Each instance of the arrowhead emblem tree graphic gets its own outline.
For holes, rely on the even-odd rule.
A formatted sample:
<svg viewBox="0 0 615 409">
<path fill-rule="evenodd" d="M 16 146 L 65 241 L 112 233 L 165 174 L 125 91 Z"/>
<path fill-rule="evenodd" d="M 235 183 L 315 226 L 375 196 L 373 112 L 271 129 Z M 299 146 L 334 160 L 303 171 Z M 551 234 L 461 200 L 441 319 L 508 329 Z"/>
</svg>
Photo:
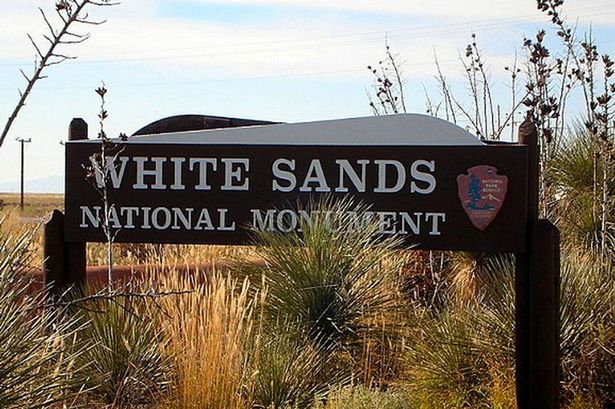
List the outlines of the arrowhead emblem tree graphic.
<svg viewBox="0 0 615 409">
<path fill-rule="evenodd" d="M 494 166 L 486 165 L 473 166 L 467 170 L 467 174 L 461 174 L 457 177 L 458 193 L 461 203 L 472 224 L 479 230 L 484 230 L 490 225 L 497 215 L 503 204 L 506 196 L 508 184 L 508 180 L 507 176 L 497 174 L 498 170 Z"/>
</svg>

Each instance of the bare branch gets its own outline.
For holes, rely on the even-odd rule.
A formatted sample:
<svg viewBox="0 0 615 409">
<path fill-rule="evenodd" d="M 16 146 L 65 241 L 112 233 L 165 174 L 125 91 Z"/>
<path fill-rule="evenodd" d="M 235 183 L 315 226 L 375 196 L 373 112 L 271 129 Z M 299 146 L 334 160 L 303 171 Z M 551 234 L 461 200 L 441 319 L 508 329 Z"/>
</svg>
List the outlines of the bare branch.
<svg viewBox="0 0 615 409">
<path fill-rule="evenodd" d="M 38 56 L 43 59 L 44 57 L 44 55 L 43 54 L 34 40 L 31 36 L 32 35 L 28 34 L 27 35 L 30 41 L 34 47 L 37 52 Z"/>
<path fill-rule="evenodd" d="M 436 105 L 434 105 L 433 101 L 432 101 L 426 88 L 424 84 L 423 83 L 423 88 L 426 100 L 426 112 L 431 116 L 437 117 L 438 115 L 439 108 L 440 104 Z"/>
<path fill-rule="evenodd" d="M 107 20 L 93 21 L 85 19 L 79 19 L 79 18 L 75 20 L 75 22 L 88 25 L 100 25 L 104 24 Z"/>
<path fill-rule="evenodd" d="M 66 17 L 62 14 L 61 9 L 56 9 L 56 12 L 57 14 L 63 22 L 65 25 L 67 22 Z"/>
<path fill-rule="evenodd" d="M 502 122 L 498 129 L 494 131 L 494 136 L 498 136 L 495 138 L 499 140 L 501 135 L 503 131 L 511 120 L 515 117 L 515 113 L 520 106 L 523 105 L 523 101 L 529 96 L 529 92 L 526 92 L 524 96 L 514 105 L 506 117 L 503 123 Z"/>
<path fill-rule="evenodd" d="M 39 7 L 39 10 L 41 14 L 43 19 L 47 26 L 51 34 L 54 38 L 57 37 L 56 31 L 55 30 L 49 21 L 44 11 Z"/>
<path fill-rule="evenodd" d="M 452 123 L 457 123 L 456 115 L 451 96 L 451 92 L 449 87 L 448 82 L 441 69 L 440 63 L 434 48 L 434 59 L 437 71 L 437 75 L 436 78 L 438 82 L 442 92 L 445 111 L 447 121 L 452 119 Z"/>
<path fill-rule="evenodd" d="M 402 77 L 401 66 L 398 56 L 392 53 L 388 44 L 385 39 L 385 58 L 376 65 L 368 65 L 367 68 L 373 77 L 373 96 L 368 93 L 369 104 L 372 110 L 375 115 L 385 115 L 391 113 L 396 114 L 400 112 L 406 112 L 404 97 L 404 82 Z"/>
<path fill-rule="evenodd" d="M 51 44 L 49 45 L 53 45 L 55 41 L 56 40 L 53 40 L 46 35 L 43 35 L 43 37 Z"/>
<path fill-rule="evenodd" d="M 88 33 L 84 34 L 80 34 L 67 31 L 65 34 L 66 36 L 70 36 L 78 38 L 84 37 L 88 37 L 91 35 Z"/>
<path fill-rule="evenodd" d="M 52 61 L 48 61 L 46 65 L 47 67 L 60 64 L 61 63 L 69 59 L 73 59 L 75 58 L 71 58 L 60 56 L 59 55 L 58 60 Z"/>
<path fill-rule="evenodd" d="M 398 91 L 400 95 L 400 99 L 403 112 L 407 114 L 405 103 L 405 99 L 403 89 L 404 82 L 402 76 L 401 70 L 398 62 L 395 56 L 391 52 L 387 41 L 386 50 L 386 54 L 390 65 L 393 69 L 395 74 L 395 79 L 398 87 Z"/>
<path fill-rule="evenodd" d="M 90 38 L 89 34 L 87 35 L 75 40 L 63 40 L 58 43 L 62 44 L 78 44 L 82 43 L 88 39 Z"/>
<path fill-rule="evenodd" d="M 66 55 L 64 54 L 54 53 L 50 56 L 54 58 L 72 59 L 76 59 L 78 57 Z"/>
<path fill-rule="evenodd" d="M 102 2 L 90 1 L 90 3 L 96 6 L 113 6 L 118 5 L 121 3 L 119 2 L 114 2 L 110 1 L 106 2 Z"/>
<path fill-rule="evenodd" d="M 19 99 L 7 120 L 0 135 L 0 148 L 27 99 L 37 81 L 47 77 L 42 74 L 45 68 L 59 64 L 64 61 L 77 58 L 56 52 L 56 48 L 61 45 L 79 44 L 89 38 L 89 34 L 78 34 L 70 30 L 72 26 L 78 24 L 101 25 L 106 20 L 98 21 L 89 20 L 88 14 L 84 11 L 87 6 L 113 6 L 120 3 L 112 1 L 72 0 L 56 1 L 56 12 L 63 23 L 56 29 L 48 18 L 45 12 L 39 8 L 44 22 L 52 35 L 43 35 L 49 43 L 48 49 L 44 53 L 31 35 L 27 35 L 37 54 L 33 76 L 27 78 L 27 84 L 24 90 L 20 91 Z"/>
<path fill-rule="evenodd" d="M 481 132 L 479 127 L 472 117 L 469 112 L 464 109 L 462 105 L 458 102 L 454 96 L 451 96 L 454 103 L 458 108 L 464 115 L 470 123 L 475 129 L 478 134 L 477 137 L 481 138 L 480 132 Z"/>
<path fill-rule="evenodd" d="M 20 71 L 22 75 L 26 80 L 27 81 L 28 81 L 29 83 L 30 79 L 21 68 Z"/>
<path fill-rule="evenodd" d="M 121 291 L 117 290 L 101 292 L 91 295 L 80 297 L 72 300 L 60 301 L 54 301 L 41 305 L 36 309 L 55 309 L 62 308 L 64 309 L 77 307 L 83 309 L 89 308 L 83 304 L 99 301 L 107 301 L 116 302 L 121 299 L 129 299 L 133 298 L 140 299 L 150 299 L 154 300 L 165 297 L 189 294 L 193 292 L 192 290 L 172 291 L 159 292 L 152 290 L 141 292 Z M 60 300 L 64 300 L 70 289 L 69 289 L 60 297 Z"/>
</svg>

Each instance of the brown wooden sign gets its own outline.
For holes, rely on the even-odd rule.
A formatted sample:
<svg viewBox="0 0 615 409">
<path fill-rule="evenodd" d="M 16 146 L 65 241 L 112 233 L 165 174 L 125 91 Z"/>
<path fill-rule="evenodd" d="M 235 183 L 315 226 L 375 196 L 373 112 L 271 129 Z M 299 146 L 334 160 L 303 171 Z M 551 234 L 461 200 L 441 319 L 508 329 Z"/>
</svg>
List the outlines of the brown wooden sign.
<svg viewBox="0 0 615 409">
<path fill-rule="evenodd" d="M 376 221 L 382 234 L 396 234 L 404 238 L 407 245 L 419 248 L 479 251 L 522 251 L 525 247 L 527 172 L 527 147 L 519 145 L 433 146 L 228 145 L 150 143 L 126 142 L 109 170 L 107 188 L 112 208 L 109 227 L 117 231 L 116 242 L 246 244 L 251 241 L 250 227 L 284 233 L 298 228 L 301 222 L 309 222 L 312 216 L 306 208 L 307 201 L 318 195 L 350 196 L 371 207 L 365 218 Z M 106 241 L 101 226 L 103 206 L 95 180 L 87 181 L 84 170 L 93 154 L 100 151 L 100 143 L 95 140 L 67 143 L 66 216 L 66 241 L 85 242 Z"/>
</svg>

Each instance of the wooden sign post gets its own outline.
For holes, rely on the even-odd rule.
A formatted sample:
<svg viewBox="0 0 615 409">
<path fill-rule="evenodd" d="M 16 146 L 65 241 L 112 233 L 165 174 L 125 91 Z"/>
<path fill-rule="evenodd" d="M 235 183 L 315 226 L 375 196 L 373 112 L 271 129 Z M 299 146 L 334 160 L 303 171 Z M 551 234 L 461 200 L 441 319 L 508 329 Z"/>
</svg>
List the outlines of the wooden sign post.
<svg viewBox="0 0 615 409">
<path fill-rule="evenodd" d="M 515 304 L 516 318 L 515 323 L 516 349 L 516 396 L 518 409 L 559 408 L 560 374 L 559 315 L 560 253 L 560 239 L 558 230 L 549 220 L 542 220 L 538 218 L 539 176 L 539 151 L 537 130 L 531 122 L 526 120 L 519 128 L 519 142 L 528 147 L 527 219 L 526 228 L 528 239 L 524 251 L 515 254 L 516 264 L 515 284 L 516 300 Z"/>
<path fill-rule="evenodd" d="M 301 221 L 310 221 L 312 216 L 305 205 L 315 196 L 351 197 L 371 206 L 365 217 L 378 224 L 380 234 L 397 236 L 414 249 L 516 253 L 516 365 L 517 407 L 521 409 L 557 409 L 559 392 L 559 324 L 558 320 L 559 238 L 557 229 L 548 221 L 538 219 L 538 147 L 535 127 L 526 121 L 520 129 L 520 144 L 485 144 L 457 126 L 433 117 L 412 114 L 295 124 L 273 124 L 216 130 L 162 133 L 129 138 L 114 155 L 113 165 L 108 167 L 105 178 L 98 174 L 86 179 L 84 170 L 100 150 L 100 142 L 74 137 L 66 145 L 66 173 L 65 216 L 56 213 L 46 230 L 47 277 L 61 287 L 82 282 L 85 275 L 85 242 L 105 242 L 101 222 L 104 218 L 100 192 L 104 187 L 112 207 L 107 228 L 113 229 L 116 242 L 219 244 L 250 244 L 250 227 L 282 233 L 297 229 Z"/>
</svg>

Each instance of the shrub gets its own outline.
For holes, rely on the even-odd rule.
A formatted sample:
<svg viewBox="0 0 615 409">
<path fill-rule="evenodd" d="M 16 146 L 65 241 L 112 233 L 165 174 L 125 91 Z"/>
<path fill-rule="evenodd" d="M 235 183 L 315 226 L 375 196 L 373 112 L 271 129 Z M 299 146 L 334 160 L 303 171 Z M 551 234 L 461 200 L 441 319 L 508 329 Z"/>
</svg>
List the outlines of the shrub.
<svg viewBox="0 0 615 409">
<path fill-rule="evenodd" d="M 76 374 L 90 391 L 90 396 L 106 403 L 122 407 L 127 405 L 148 403 L 157 400 L 165 390 L 170 381 L 171 373 L 170 363 L 161 353 L 160 344 L 162 340 L 157 327 L 157 318 L 145 307 L 146 300 L 126 298 L 106 299 L 88 302 L 80 306 L 79 318 L 83 323 L 78 335 L 78 342 L 83 350 L 78 359 L 81 369 Z"/>
<path fill-rule="evenodd" d="M 557 196 L 557 208 L 558 226 L 562 231 L 567 242 L 596 252 L 600 249 L 601 233 L 601 218 L 599 214 L 602 210 L 599 198 L 596 197 L 599 193 L 595 178 L 603 174 L 604 164 L 598 160 L 600 147 L 597 140 L 589 135 L 584 126 L 577 125 L 573 131 L 559 144 L 554 156 L 549 163 L 553 170 L 553 181 Z M 606 249 L 612 255 L 615 238 L 611 221 L 613 215 L 613 193 L 615 193 L 615 174 L 606 172 L 607 196 L 606 209 L 608 220 L 605 233 Z"/>
<path fill-rule="evenodd" d="M 394 251 L 398 241 L 393 238 L 381 238 L 378 234 L 378 225 L 374 222 L 358 222 L 367 219 L 366 207 L 354 204 L 348 200 L 336 202 L 329 198 L 311 204 L 305 211 L 311 213 L 311 222 L 300 217 L 300 230 L 285 234 L 263 231 L 257 232 L 258 254 L 264 263 L 256 266 L 256 272 L 264 275 L 268 291 L 268 315 L 275 320 L 280 317 L 293 321 L 298 320 L 313 337 L 335 340 L 346 340 L 358 337 L 366 316 L 398 309 L 397 275 L 403 264 L 404 257 Z"/>
<path fill-rule="evenodd" d="M 254 396 L 255 407 L 277 409 L 290 407 L 299 408 L 305 408 L 315 401 L 325 396 L 331 386 L 337 383 L 345 383 L 349 378 L 343 374 L 343 369 L 336 365 L 334 355 L 335 351 L 331 343 L 314 341 L 297 330 L 294 326 L 286 324 L 276 326 L 267 330 L 255 361 Z"/>
<path fill-rule="evenodd" d="M 320 345 L 333 343 L 338 350 L 346 352 L 347 364 L 354 368 L 355 376 L 369 383 L 375 380 L 379 382 L 395 373 L 397 348 L 400 344 L 401 327 L 399 277 L 407 256 L 396 249 L 400 243 L 398 238 L 380 236 L 378 223 L 371 218 L 365 206 L 353 204 L 350 200 L 336 201 L 329 197 L 309 204 L 305 210 L 309 217 L 300 217 L 300 230 L 283 234 L 266 231 L 255 232 L 258 246 L 255 251 L 260 257 L 260 262 L 242 266 L 243 273 L 263 277 L 268 293 L 266 312 L 271 323 L 278 320 L 296 323 L 300 332 L 306 334 Z"/>
<path fill-rule="evenodd" d="M 569 249 L 562 263 L 561 304 L 561 349 L 564 391 L 569 398 L 577 394 L 605 402 L 615 403 L 615 332 L 613 324 L 615 320 L 615 267 L 612 262 L 600 263 L 597 256 Z"/>
<path fill-rule="evenodd" d="M 0 221 L 0 408 L 8 408 L 31 409 L 48 407 L 76 395 L 73 391 L 76 385 L 76 381 L 71 374 L 75 359 L 80 352 L 71 352 L 69 347 L 71 338 L 76 328 L 73 322 L 61 320 L 50 313 L 46 315 L 41 313 L 42 299 L 28 295 L 28 283 L 17 272 L 15 267 L 29 264 L 27 249 L 33 232 L 11 237 L 3 228 L 4 220 Z M 47 331 L 47 320 L 55 318 L 56 324 L 53 331 Z"/>
<path fill-rule="evenodd" d="M 514 403 L 514 260 L 508 256 L 492 256 L 483 260 L 479 274 L 482 289 L 477 296 L 477 302 L 463 304 L 463 308 L 448 308 L 425 323 L 421 336 L 409 341 L 408 369 L 413 399 L 421 407 L 473 407 L 484 405 L 491 407 L 508 407 Z M 561 347 L 564 401 L 575 407 L 585 404 L 590 407 L 591 402 L 609 403 L 615 401 L 615 355 L 612 347 L 615 343 L 615 331 L 612 324 L 615 319 L 615 270 L 611 263 L 601 264 L 597 256 L 570 248 L 564 248 L 561 270 L 560 317 Z"/>
<path fill-rule="evenodd" d="M 487 368 L 479 353 L 472 343 L 474 328 L 471 327 L 463 314 L 445 312 L 433 320 L 423 328 L 424 332 L 420 340 L 410 345 L 408 357 L 408 375 L 410 379 L 410 390 L 413 401 L 418 407 L 433 408 L 453 408 L 474 407 L 485 398 L 487 392 L 484 386 L 488 383 Z"/>
</svg>

